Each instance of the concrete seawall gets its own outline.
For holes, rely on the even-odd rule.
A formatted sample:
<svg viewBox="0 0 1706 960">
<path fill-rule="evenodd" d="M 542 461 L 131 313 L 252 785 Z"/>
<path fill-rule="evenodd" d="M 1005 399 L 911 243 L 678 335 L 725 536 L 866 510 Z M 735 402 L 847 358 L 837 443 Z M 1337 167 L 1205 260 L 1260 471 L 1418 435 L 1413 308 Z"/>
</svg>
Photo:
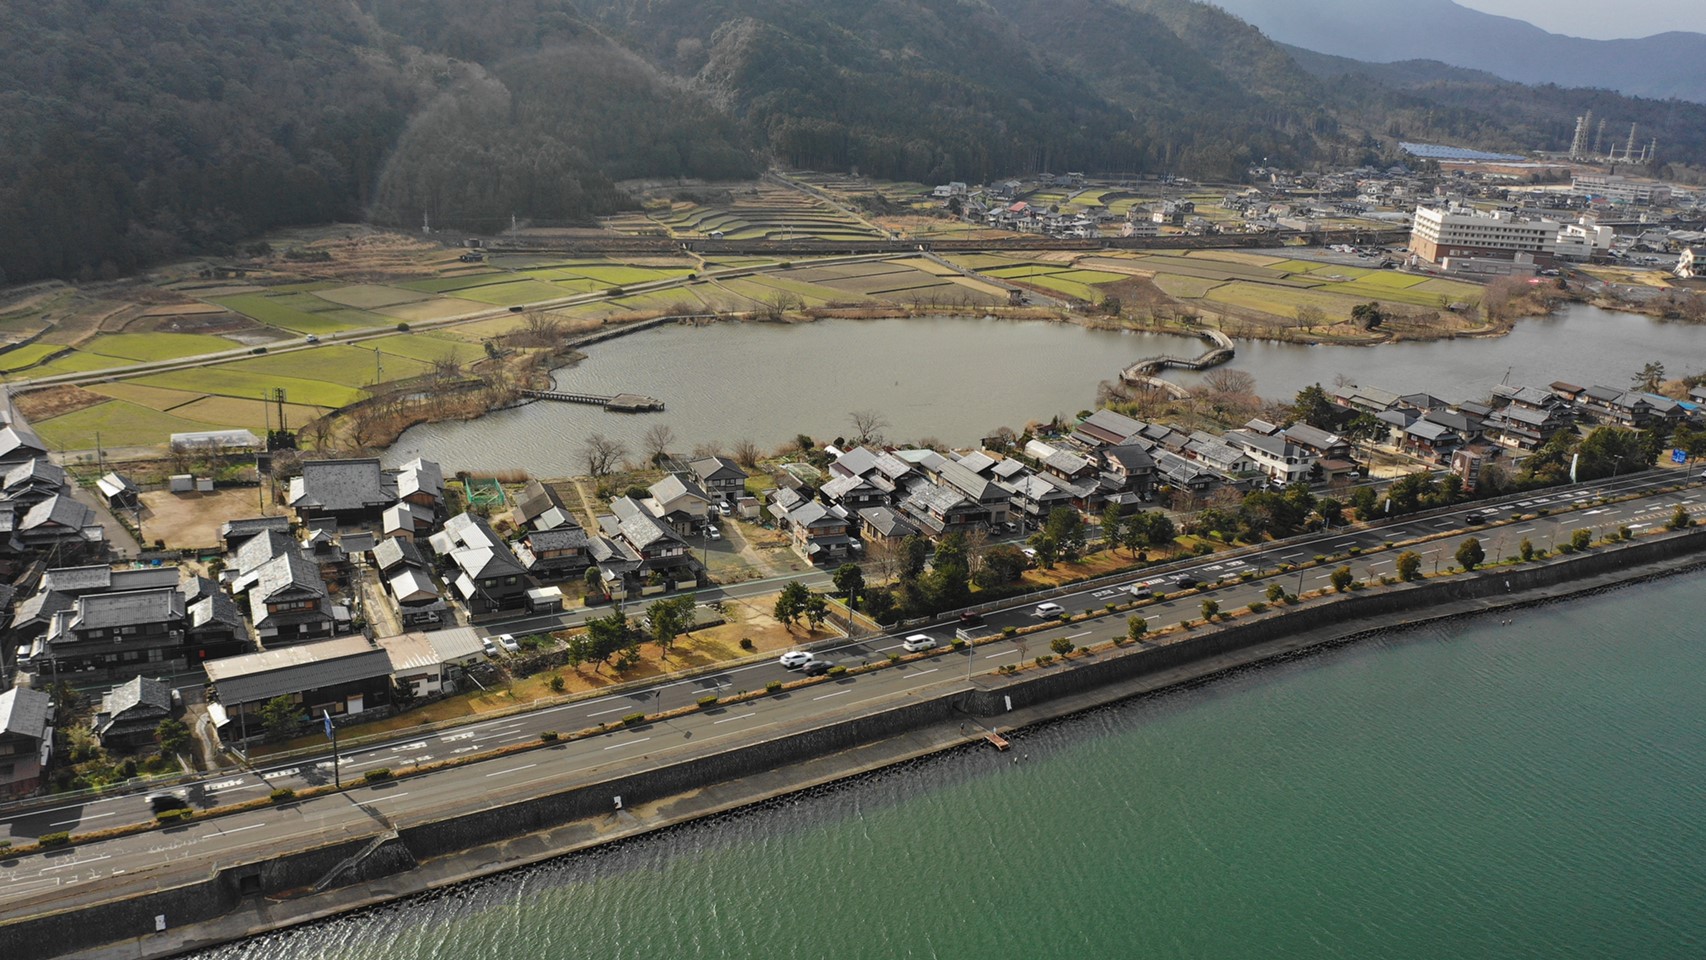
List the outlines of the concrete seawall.
<svg viewBox="0 0 1706 960">
<path fill-rule="evenodd" d="M 1129 646 L 1010 677 L 986 676 L 945 690 L 783 729 L 757 742 L 674 762 L 643 760 L 622 776 L 597 781 L 566 774 L 564 788 L 547 795 L 409 827 L 336 880 L 344 889 L 281 903 L 263 898 L 312 887 L 374 839 L 362 838 L 258 862 L 219 868 L 204 880 L 126 900 L 0 925 L 8 960 L 68 955 L 159 957 L 384 902 L 759 802 L 968 742 L 954 730 L 969 715 L 990 718 L 1004 729 L 1047 720 L 1383 628 L 1478 612 L 1507 604 L 1532 604 L 1675 570 L 1706 549 L 1706 531 L 1697 529 L 1542 562 L 1359 592 L 1329 604 L 1275 610 L 1159 645 Z M 637 813 L 624 822 L 613 814 L 615 795 Z M 166 915 L 169 934 L 153 934 L 159 915 Z M 93 947 L 123 943 L 92 954 Z"/>
</svg>

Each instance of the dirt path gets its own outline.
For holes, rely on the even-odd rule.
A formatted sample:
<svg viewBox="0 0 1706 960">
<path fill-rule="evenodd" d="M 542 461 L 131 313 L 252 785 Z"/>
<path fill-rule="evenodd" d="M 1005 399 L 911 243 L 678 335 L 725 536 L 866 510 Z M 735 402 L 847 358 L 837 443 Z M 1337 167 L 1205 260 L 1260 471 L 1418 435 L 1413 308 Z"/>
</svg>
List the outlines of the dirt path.
<svg viewBox="0 0 1706 960">
<path fill-rule="evenodd" d="M 753 547 L 736 524 L 729 523 L 722 526 L 726 537 L 736 549 L 739 556 L 750 565 L 761 572 L 761 578 L 773 577 L 789 572 L 780 568 L 768 557 Z"/>
</svg>

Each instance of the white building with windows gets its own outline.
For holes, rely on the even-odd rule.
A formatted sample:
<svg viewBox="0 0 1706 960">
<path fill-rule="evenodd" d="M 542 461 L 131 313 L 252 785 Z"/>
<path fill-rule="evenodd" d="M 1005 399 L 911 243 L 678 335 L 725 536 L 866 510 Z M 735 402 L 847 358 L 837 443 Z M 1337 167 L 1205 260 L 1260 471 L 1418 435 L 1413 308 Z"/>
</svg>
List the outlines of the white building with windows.
<svg viewBox="0 0 1706 960">
<path fill-rule="evenodd" d="M 1417 209 L 1412 226 L 1411 249 L 1419 259 L 1436 264 L 1447 258 L 1496 258 L 1511 259 L 1520 254 L 1527 254 L 1537 259 L 1551 259 L 1557 256 L 1561 224 L 1551 220 L 1521 220 L 1502 210 L 1488 214 L 1475 211 L 1454 211 L 1443 208 L 1422 207 Z"/>
</svg>

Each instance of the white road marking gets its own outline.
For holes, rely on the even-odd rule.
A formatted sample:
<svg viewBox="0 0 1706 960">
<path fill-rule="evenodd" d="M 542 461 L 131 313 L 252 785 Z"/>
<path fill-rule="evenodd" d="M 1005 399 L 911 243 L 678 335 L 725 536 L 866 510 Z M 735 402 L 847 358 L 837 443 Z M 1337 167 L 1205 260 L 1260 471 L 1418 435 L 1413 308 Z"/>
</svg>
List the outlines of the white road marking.
<svg viewBox="0 0 1706 960">
<path fill-rule="evenodd" d="M 653 738 L 649 737 L 640 738 L 630 741 L 615 744 L 602 748 L 606 751 L 634 745 L 645 742 Z"/>
<path fill-rule="evenodd" d="M 40 872 L 44 874 L 50 872 L 60 870 L 85 864 L 110 859 L 112 855 L 102 855 L 82 860 L 69 862 L 42 869 Z"/>
<path fill-rule="evenodd" d="M 450 752 L 454 754 L 461 754 L 475 751 L 479 749 L 477 745 L 456 749 Z"/>
<path fill-rule="evenodd" d="M 115 815 L 116 811 L 102 814 L 97 814 L 70 820 L 53 823 L 49 826 L 57 826 L 72 825 L 91 820 Z"/>
<path fill-rule="evenodd" d="M 845 689 L 837 692 L 815 697 L 812 699 L 817 700 L 821 700 L 839 696 L 852 692 L 851 689 Z"/>
<path fill-rule="evenodd" d="M 268 780 L 292 776 L 296 775 L 300 772 L 300 768 L 289 768 L 281 770 L 269 772 L 261 774 L 262 778 Z"/>
<path fill-rule="evenodd" d="M 712 723 L 714 725 L 746 719 L 756 716 L 756 711 L 716 720 Z"/>
<path fill-rule="evenodd" d="M 244 831 L 261 827 L 267 825 L 263 823 L 257 823 L 241 827 L 229 829 L 225 829 L 216 831 L 222 835 L 226 835 Z"/>
<path fill-rule="evenodd" d="M 628 706 L 624 705 L 610 709 L 586 714 L 590 717 L 594 717 L 622 711 L 628 709 Z"/>
<path fill-rule="evenodd" d="M 486 778 L 513 773 L 532 768 L 537 766 L 536 762 L 535 764 L 529 764 L 514 768 L 510 768 L 503 770 L 490 773 L 484 775 Z"/>
<path fill-rule="evenodd" d="M 916 673 L 912 675 L 911 679 L 915 680 L 916 679 L 932 673 L 939 672 L 940 668 L 932 668 L 932 669 Z"/>
<path fill-rule="evenodd" d="M 212 791 L 228 789 L 244 785 L 242 779 L 232 779 L 213 784 L 207 785 L 206 789 Z"/>
<path fill-rule="evenodd" d="M 1004 651 L 986 655 L 983 659 L 991 659 L 1014 655 L 1020 653 L 1016 648 Z"/>
<path fill-rule="evenodd" d="M 360 802 L 371 803 L 399 799 L 406 796 L 411 795 L 407 792 L 387 794 L 375 797 L 372 797 Z"/>
<path fill-rule="evenodd" d="M 453 742 L 473 738 L 477 735 L 473 731 L 439 738 L 442 742 Z"/>
</svg>

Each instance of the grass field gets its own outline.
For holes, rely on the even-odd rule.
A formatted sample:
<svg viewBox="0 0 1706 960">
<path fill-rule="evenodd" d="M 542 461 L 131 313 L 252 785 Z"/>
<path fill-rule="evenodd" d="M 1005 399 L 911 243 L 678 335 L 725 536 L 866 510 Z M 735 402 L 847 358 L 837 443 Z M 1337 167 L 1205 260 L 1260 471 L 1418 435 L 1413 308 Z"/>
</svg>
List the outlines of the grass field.
<svg viewBox="0 0 1706 960">
<path fill-rule="evenodd" d="M 251 294 L 214 298 L 215 302 L 264 324 L 302 334 L 323 335 L 368 327 L 385 325 L 387 318 L 352 310 L 336 308 L 331 304 L 307 293 L 294 293 L 275 296 L 268 294 Z M 316 306 L 325 308 L 320 310 L 310 309 Z"/>
<path fill-rule="evenodd" d="M 223 396 L 207 396 L 171 410 L 171 415 L 221 427 L 248 428 L 260 432 L 270 426 L 276 426 L 276 405 L 245 399 Z M 295 428 L 322 415 L 326 409 L 301 404 L 285 403 L 285 412 L 288 425 Z"/>
<path fill-rule="evenodd" d="M 1294 317 L 1297 307 L 1306 305 L 1318 307 L 1334 322 L 1348 319 L 1351 309 L 1361 300 L 1351 297 L 1336 296 L 1324 291 L 1282 287 L 1247 281 L 1236 281 L 1221 285 L 1206 293 L 1205 300 L 1251 309 L 1283 317 Z"/>
<path fill-rule="evenodd" d="M 1189 259 L 1210 260 L 1265 268 L 1286 269 L 1283 264 L 1289 262 L 1282 258 L 1238 251 L 1222 250 L 1195 250 L 1186 254 Z"/>
<path fill-rule="evenodd" d="M 377 312 L 387 318 L 410 323 L 439 320 L 490 311 L 493 305 L 449 296 L 379 308 Z"/>
<path fill-rule="evenodd" d="M 401 334 L 363 342 L 362 348 L 376 347 L 386 354 L 431 363 L 454 356 L 465 361 L 471 361 L 483 351 L 471 349 L 467 343 L 431 334 Z"/>
<path fill-rule="evenodd" d="M 0 372 L 10 372 L 27 368 L 41 362 L 47 357 L 66 349 L 63 345 L 39 343 L 34 343 L 0 354 Z"/>
<path fill-rule="evenodd" d="M 73 352 L 65 356 L 29 369 L 27 374 L 32 378 L 68 373 L 76 373 L 122 367 L 128 365 L 122 359 L 81 352 Z"/>
<path fill-rule="evenodd" d="M 1169 274 L 1156 274 L 1152 282 L 1165 293 L 1176 298 L 1191 299 L 1202 298 L 1215 288 L 1222 285 L 1225 281 Z"/>
<path fill-rule="evenodd" d="M 377 284 L 359 284 L 318 291 L 315 295 L 325 300 L 342 306 L 363 309 L 368 309 L 418 301 L 430 294 Z"/>
<path fill-rule="evenodd" d="M 125 334 L 127 333 L 101 335 L 82 347 L 85 352 L 138 361 L 158 361 L 228 351 L 238 348 L 239 344 L 221 337 L 208 335 L 164 333 Z"/>
<path fill-rule="evenodd" d="M 214 367 L 153 374 L 136 380 L 140 384 L 240 398 L 261 399 L 271 387 L 286 388 L 288 401 L 323 407 L 341 407 L 365 398 L 368 394 L 363 390 L 325 381 L 288 376 L 280 374 L 260 375 L 255 371 L 239 369 L 240 364 L 227 364 Z"/>
<path fill-rule="evenodd" d="M 543 281 L 523 279 L 505 283 L 487 285 L 458 291 L 458 296 L 465 299 L 498 306 L 511 306 L 559 299 L 569 294 L 560 287 Z"/>
<path fill-rule="evenodd" d="M 507 272 L 469 274 L 464 276 L 446 277 L 400 283 L 395 285 L 403 289 L 432 294 L 451 292 L 489 284 L 509 282 L 516 279 L 515 275 Z"/>
<path fill-rule="evenodd" d="M 335 385 L 367 385 L 374 382 L 376 373 L 375 348 L 382 344 L 382 340 L 370 345 L 324 345 L 311 349 L 260 357 L 227 365 L 227 369 L 238 369 L 252 373 L 263 379 L 273 374 L 307 380 L 323 380 Z M 382 358 L 381 378 L 387 381 L 412 377 L 431 371 L 430 363 L 408 357 L 391 355 Z"/>
<path fill-rule="evenodd" d="M 108 383 L 94 384 L 86 388 L 94 393 L 167 412 L 200 399 L 207 394 L 198 391 L 178 390 L 145 385 L 129 381 L 116 381 Z"/>
<path fill-rule="evenodd" d="M 1015 282 L 1037 287 L 1089 302 L 1095 302 L 1101 299 L 1100 294 L 1090 286 L 1073 280 L 1063 278 L 1059 275 L 1039 275 L 1034 277 L 1023 277 L 1015 278 Z"/>
<path fill-rule="evenodd" d="M 178 417 L 123 400 L 112 400 L 101 404 L 35 423 L 34 427 L 49 446 L 71 450 L 91 449 L 99 443 L 105 445 L 149 445 L 165 443 L 172 433 L 207 430 L 208 422 Z"/>
</svg>

